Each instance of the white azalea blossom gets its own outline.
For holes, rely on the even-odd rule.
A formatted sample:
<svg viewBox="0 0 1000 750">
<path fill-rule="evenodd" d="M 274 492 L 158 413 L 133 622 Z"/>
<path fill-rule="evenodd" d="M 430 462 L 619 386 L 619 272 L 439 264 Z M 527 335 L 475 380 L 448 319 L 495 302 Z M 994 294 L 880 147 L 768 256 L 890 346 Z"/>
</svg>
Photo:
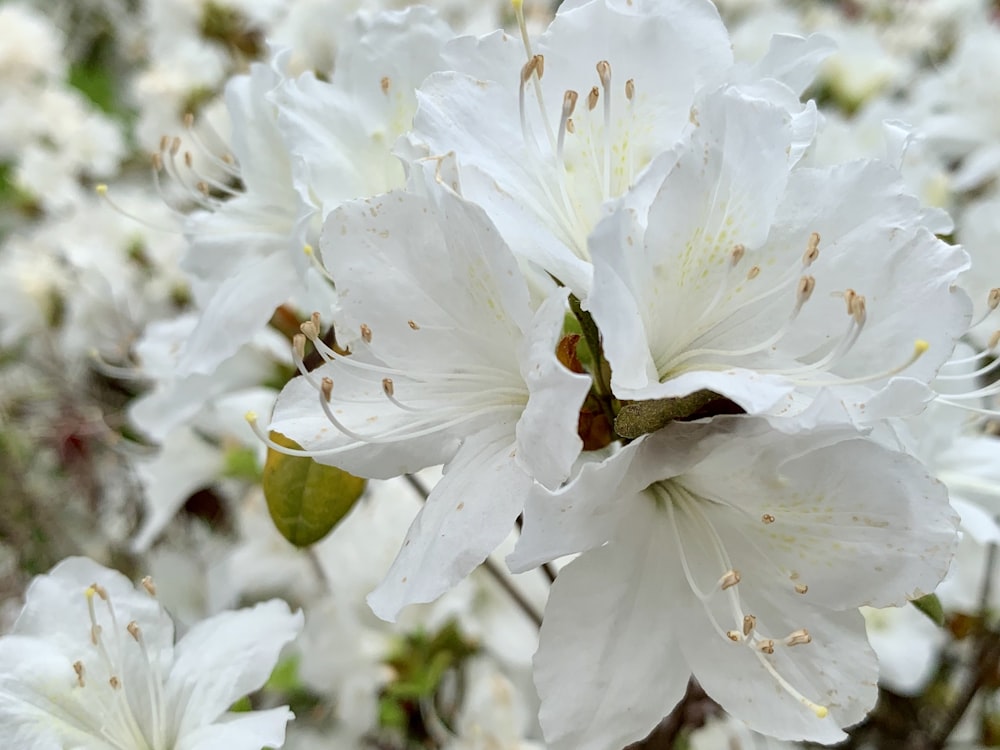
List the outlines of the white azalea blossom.
<svg viewBox="0 0 1000 750">
<path fill-rule="evenodd" d="M 677 148 L 660 158 L 668 165 L 665 178 L 656 174 L 652 201 L 625 198 L 594 232 L 590 245 L 595 267 L 593 290 L 586 302 L 603 334 L 615 394 L 622 399 L 655 399 L 684 396 L 704 388 L 727 397 L 747 412 L 786 417 L 800 415 L 824 388 L 833 391 L 840 403 L 829 419 L 869 424 L 884 417 L 918 412 L 932 396 L 927 386 L 968 324 L 971 306 L 965 294 L 955 288 L 955 280 L 967 266 L 967 254 L 936 239 L 926 227 L 918 201 L 904 192 L 897 171 L 882 162 L 862 161 L 818 169 L 797 166 L 793 148 L 799 129 L 785 109 L 727 88 L 707 98 L 697 112 L 697 123 Z"/>
<path fill-rule="evenodd" d="M 857 606 L 901 604 L 931 591 L 944 575 L 954 546 L 956 517 L 941 486 L 915 460 L 838 429 L 791 437 L 773 431 L 763 421 L 737 416 L 700 424 L 678 424 L 629 444 L 604 462 L 587 464 L 575 480 L 554 494 L 536 491 L 526 507 L 524 536 L 509 561 L 519 570 L 573 551 L 585 553 L 561 571 L 550 592 L 534 675 L 542 698 L 541 721 L 551 748 L 611 748 L 641 739 L 682 696 L 690 674 L 723 709 L 756 731 L 782 739 L 806 739 L 829 743 L 845 737 L 842 728 L 860 721 L 875 701 L 878 670 Z"/>
<path fill-rule="evenodd" d="M 0 736 L 5 746 L 28 750 L 49 750 L 66 747 L 96 750 L 258 750 L 263 746 L 280 747 L 291 712 L 285 707 L 242 713 L 227 713 L 233 702 L 264 684 L 283 646 L 302 628 L 302 614 L 292 614 L 285 603 L 274 600 L 251 609 L 222 613 L 193 627 L 175 646 L 173 622 L 155 598 L 155 587 L 148 578 L 136 589 L 124 576 L 84 558 L 69 558 L 31 584 L 26 604 L 11 633 L 0 640 Z"/>
<path fill-rule="evenodd" d="M 579 405 L 590 386 L 590 377 L 569 372 L 554 356 L 565 313 L 565 293 L 554 292 L 535 312 L 531 309 L 528 289 L 514 258 L 482 210 L 431 179 L 426 197 L 401 191 L 343 205 L 326 222 L 322 246 L 342 301 L 337 326 L 362 333 L 346 357 L 320 342 L 315 324 L 306 324 L 308 336 L 328 360 L 322 368 L 291 381 L 280 396 L 270 428 L 302 444 L 308 455 L 366 477 L 387 478 L 444 462 L 446 475 L 431 493 L 384 582 L 369 598 L 378 615 L 392 619 L 404 604 L 433 600 L 476 567 L 509 534 L 533 478 L 553 487 L 566 478 L 582 444 L 576 432 Z M 433 173 L 433 162 L 420 167 Z"/>
<path fill-rule="evenodd" d="M 410 144 L 437 153 L 456 152 L 465 197 L 482 205 L 516 253 L 547 271 L 580 295 L 589 291 L 591 271 L 588 235 L 604 212 L 604 203 L 629 191 L 657 155 L 672 146 L 686 128 L 699 90 L 722 83 L 727 72 L 748 84 L 765 87 L 771 95 L 801 110 L 796 94 L 769 76 L 809 80 L 827 44 L 820 40 L 780 39 L 758 69 L 734 70 L 729 39 L 713 5 L 702 0 L 633 2 L 629 0 L 580 0 L 562 3 L 551 25 L 534 44 L 522 28 L 522 42 L 497 32 L 477 40 L 461 39 L 448 46 L 446 56 L 455 69 L 431 76 L 418 93 L 419 105 Z"/>
</svg>

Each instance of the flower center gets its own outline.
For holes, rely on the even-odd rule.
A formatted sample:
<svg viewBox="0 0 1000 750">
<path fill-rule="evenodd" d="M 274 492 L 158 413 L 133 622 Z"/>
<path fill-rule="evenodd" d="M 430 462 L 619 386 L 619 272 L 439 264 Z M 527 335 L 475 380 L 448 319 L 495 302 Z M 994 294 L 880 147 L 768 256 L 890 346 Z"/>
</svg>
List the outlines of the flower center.
<svg viewBox="0 0 1000 750">
<path fill-rule="evenodd" d="M 541 82 L 545 68 L 545 56 L 533 53 L 520 1 L 514 3 L 527 60 L 520 75 L 519 108 L 521 129 L 529 160 L 525 167 L 533 172 L 538 188 L 536 211 L 546 217 L 559 238 L 581 259 L 590 260 L 586 239 L 600 214 L 601 203 L 625 193 L 634 182 L 635 175 L 649 163 L 651 154 L 640 146 L 650 140 L 651 124 L 637 115 L 637 90 L 634 78 L 621 82 L 613 74 L 611 63 L 606 60 L 596 61 L 596 84 L 583 94 L 573 89 L 563 92 L 559 120 L 556 124 L 550 119 Z M 529 96 L 535 101 L 535 108 L 528 105 Z"/>
<path fill-rule="evenodd" d="M 463 424 L 491 415 L 498 421 L 509 419 L 516 421 L 528 400 L 528 389 L 520 378 L 501 368 L 468 363 L 454 370 L 424 371 L 406 366 L 394 367 L 381 361 L 377 356 L 358 356 L 326 343 L 320 335 L 319 315 L 315 312 L 293 339 L 293 358 L 299 372 L 317 392 L 319 405 L 330 424 L 353 442 L 333 448 L 316 450 L 300 450 L 281 445 L 271 440 L 257 424 L 256 413 L 247 413 L 246 418 L 259 438 L 274 450 L 288 455 L 313 457 L 330 456 L 356 449 L 361 445 L 398 443 L 448 431 Z M 340 398 L 333 379 L 329 377 L 318 378 L 304 363 L 305 344 L 308 339 L 324 363 L 336 363 L 344 368 L 345 375 L 372 383 L 362 393 Z M 375 416 L 368 418 L 368 430 L 361 432 L 345 425 L 338 415 L 345 405 L 354 413 L 368 405 L 382 406 L 387 401 L 409 417 L 404 421 L 382 430 L 371 430 L 378 424 Z M 361 325 L 361 340 L 354 346 L 367 348 L 375 335 L 369 326 Z M 435 330 L 434 326 L 422 325 L 410 319 L 406 324 L 411 331 Z M 397 385 L 403 385 L 402 399 L 396 395 Z M 406 398 L 405 390 L 411 390 L 412 398 Z"/>
<path fill-rule="evenodd" d="M 771 678 L 787 693 L 822 719 L 828 715 L 828 708 L 806 697 L 783 676 L 770 658 L 777 649 L 809 644 L 813 640 L 806 628 L 800 628 L 780 638 L 769 635 L 758 628 L 757 617 L 744 608 L 739 589 L 742 577 L 739 571 L 735 568 L 719 535 L 709 518 L 700 507 L 704 500 L 698 497 L 678 482 L 668 480 L 655 483 L 648 488 L 657 503 L 666 509 L 685 578 L 692 593 L 701 604 L 708 620 L 716 634 L 727 644 L 748 648 Z M 685 534 L 680 531 L 679 516 L 683 518 L 707 540 L 717 563 L 721 574 L 714 586 L 706 591 L 696 582 L 684 545 Z M 719 596 L 723 598 L 727 616 L 720 621 L 717 608 Z M 805 595 L 809 587 L 801 583 L 794 583 L 794 592 Z M 774 516 L 766 515 L 761 519 L 765 523 L 774 523 Z M 727 618 L 731 627 L 723 626 Z"/>
<path fill-rule="evenodd" d="M 886 370 L 867 373 L 851 378 L 839 377 L 831 373 L 849 355 L 864 331 L 868 319 L 866 298 L 852 289 L 831 292 L 831 296 L 841 297 L 845 304 L 847 319 L 843 333 L 826 341 L 814 351 L 775 365 L 772 355 L 789 335 L 795 333 L 800 314 L 816 290 L 816 278 L 807 272 L 820 256 L 820 235 L 813 231 L 807 240 L 805 250 L 782 270 L 763 272 L 759 264 L 748 265 L 747 249 L 741 244 L 734 245 L 725 261 L 726 267 L 709 302 L 698 311 L 683 340 L 670 336 L 655 347 L 655 362 L 661 383 L 691 370 L 725 370 L 736 366 L 751 367 L 758 373 L 780 375 L 801 387 L 866 383 L 893 376 L 911 366 L 929 347 L 923 340 L 915 342 L 913 353 L 903 362 Z M 756 341 L 749 341 L 734 333 L 754 319 L 766 321 Z M 789 312 L 785 317 L 761 313 L 772 308 L 775 299 L 787 298 Z"/>
<path fill-rule="evenodd" d="M 85 590 L 90 622 L 89 634 L 92 650 L 86 661 L 78 660 L 72 664 L 78 691 L 76 695 L 84 710 L 85 724 L 97 728 L 97 734 L 115 748 L 122 750 L 168 750 L 166 706 L 163 679 L 158 660 L 151 655 L 139 625 L 134 621 L 122 626 L 106 589 L 95 582 Z M 156 590 L 148 577 L 142 584 L 152 596 Z M 131 685 L 131 679 L 141 675 L 142 685 Z M 148 704 L 148 716 L 135 708 Z M 144 689 L 147 695 L 140 697 L 136 692 Z M 100 599 L 103 606 L 94 601 Z"/>
</svg>

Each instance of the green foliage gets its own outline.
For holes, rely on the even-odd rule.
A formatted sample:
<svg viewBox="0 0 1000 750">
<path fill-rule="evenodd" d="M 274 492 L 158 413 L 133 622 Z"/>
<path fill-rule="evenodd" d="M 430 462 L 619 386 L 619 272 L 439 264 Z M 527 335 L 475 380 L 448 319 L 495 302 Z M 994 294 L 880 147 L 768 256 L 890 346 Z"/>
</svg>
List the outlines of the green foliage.
<svg viewBox="0 0 1000 750">
<path fill-rule="evenodd" d="M 940 627 L 945 624 L 945 614 L 941 602 L 935 594 L 929 594 L 911 602 L 914 606 Z"/>
<path fill-rule="evenodd" d="M 270 514 L 277 529 L 291 543 L 300 547 L 310 546 L 324 537 L 345 517 L 363 493 L 366 481 L 337 468 L 320 464 L 308 457 L 290 456 L 270 448 L 264 467 L 261 481 Z M 299 449 L 298 444 L 277 433 L 271 433 L 272 440 L 285 447 Z"/>
<path fill-rule="evenodd" d="M 433 635 L 420 631 L 405 636 L 386 662 L 394 670 L 396 677 L 384 690 L 379 703 L 379 721 L 383 728 L 397 731 L 408 736 L 421 735 L 420 703 L 434 698 L 445 674 L 451 669 L 460 669 L 464 662 L 478 651 L 478 644 L 463 637 L 455 621 L 450 621 Z"/>
</svg>

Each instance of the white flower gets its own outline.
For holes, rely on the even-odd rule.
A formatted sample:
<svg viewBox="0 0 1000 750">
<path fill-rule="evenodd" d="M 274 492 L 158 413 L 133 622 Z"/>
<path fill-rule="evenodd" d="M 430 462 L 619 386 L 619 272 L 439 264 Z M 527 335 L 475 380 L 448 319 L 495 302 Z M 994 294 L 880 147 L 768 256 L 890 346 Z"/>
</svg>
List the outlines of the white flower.
<svg viewBox="0 0 1000 750">
<path fill-rule="evenodd" d="M 573 374 L 559 363 L 554 352 L 562 331 L 566 294 L 556 292 L 533 313 L 527 287 L 514 258 L 482 211 L 430 177 L 427 197 L 401 191 L 346 204 L 331 215 L 324 228 L 323 249 L 341 297 L 340 330 L 362 331 L 349 356 L 341 356 L 320 341 L 315 324 L 304 327 L 327 361 L 321 369 L 293 380 L 281 394 L 270 428 L 292 438 L 318 460 L 366 477 L 387 478 L 445 462 L 445 472 L 413 525 L 384 583 L 369 598 L 376 615 L 392 619 L 404 604 L 433 600 L 472 570 L 508 535 L 533 478 L 553 487 L 566 478 L 582 444 L 576 433 L 579 407 L 590 385 L 589 376 Z M 432 162 L 421 167 L 433 173 Z"/>
<path fill-rule="evenodd" d="M 419 105 L 410 142 L 435 154 L 456 152 L 465 197 L 481 205 L 515 252 L 545 269 L 581 296 L 589 290 L 591 271 L 587 239 L 608 201 L 628 191 L 658 153 L 670 148 L 688 125 L 691 107 L 700 88 L 720 83 L 733 64 L 728 36 L 713 5 L 699 0 L 635 2 L 631 0 L 576 0 L 562 3 L 548 30 L 532 45 L 522 27 L 523 44 L 497 32 L 477 40 L 459 39 L 445 50 L 453 70 L 432 75 L 418 93 Z M 797 40 L 769 57 L 759 70 L 733 74 L 755 81 L 773 69 L 807 80 L 817 61 L 807 58 L 821 42 Z M 772 81 L 771 92 L 799 110 L 798 95 Z"/>
<path fill-rule="evenodd" d="M 281 747 L 290 713 L 287 707 L 237 714 L 226 713 L 235 701 L 264 684 L 283 646 L 295 637 L 302 625 L 302 614 L 292 614 L 285 603 L 275 600 L 250 609 L 223 613 L 196 625 L 175 645 L 173 623 L 157 601 L 151 581 L 145 579 L 142 589 L 134 588 L 124 576 L 84 558 L 69 558 L 31 584 L 24 609 L 10 634 L 0 639 L 0 740 L 5 746 L 25 750 L 53 750 L 66 747 L 92 750 L 258 750 L 263 746 Z"/>
<path fill-rule="evenodd" d="M 955 540 L 955 520 L 942 485 L 931 479 L 915 460 L 842 430 L 817 431 L 793 437 L 772 431 L 761 419 L 723 416 L 710 423 L 678 424 L 633 442 L 604 462 L 585 465 L 577 479 L 553 495 L 537 492 L 526 505 L 524 534 L 510 562 L 517 570 L 572 551 L 585 552 L 561 571 L 551 591 L 535 662 L 535 678 L 542 701 L 540 719 L 551 749 L 611 750 L 643 737 L 681 697 L 692 673 L 711 698 L 754 730 L 778 738 L 832 742 L 844 737 L 841 728 L 861 720 L 876 698 L 877 666 L 857 606 L 900 604 L 932 590 L 945 572 Z"/>
<path fill-rule="evenodd" d="M 654 172 L 655 188 L 637 190 L 595 229 L 590 245 L 594 265 L 593 291 L 586 302 L 602 332 L 615 395 L 623 399 L 656 399 L 683 396 L 705 388 L 728 397 L 748 412 L 787 416 L 800 414 L 825 386 L 836 393 L 835 419 L 870 423 L 886 415 L 916 413 L 931 396 L 926 386 L 966 328 L 970 314 L 969 299 L 953 285 L 967 264 L 967 254 L 934 238 L 916 199 L 906 194 L 896 171 L 884 163 L 860 161 L 821 170 L 797 166 L 794 146 L 802 129 L 785 109 L 731 87 L 707 97 L 697 111 L 697 124 L 674 151 L 660 158 L 669 167 L 664 178 Z"/>
</svg>

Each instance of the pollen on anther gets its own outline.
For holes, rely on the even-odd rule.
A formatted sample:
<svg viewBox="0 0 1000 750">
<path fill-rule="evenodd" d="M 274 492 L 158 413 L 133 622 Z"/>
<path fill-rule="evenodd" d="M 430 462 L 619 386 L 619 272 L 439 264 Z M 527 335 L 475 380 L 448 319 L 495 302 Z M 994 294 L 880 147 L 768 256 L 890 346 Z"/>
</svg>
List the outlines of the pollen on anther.
<svg viewBox="0 0 1000 750">
<path fill-rule="evenodd" d="M 85 669 L 84 664 L 80 661 L 76 661 L 72 665 L 77 678 L 77 682 L 80 687 L 85 687 Z"/>
<path fill-rule="evenodd" d="M 599 88 L 595 85 L 590 91 L 587 97 L 587 105 L 589 110 L 592 111 L 595 109 L 597 104 L 599 100 Z"/>
<path fill-rule="evenodd" d="M 761 520 L 764 524 L 771 524 L 775 522 L 775 516 L 771 514 L 766 513 L 762 515 Z"/>
<path fill-rule="evenodd" d="M 820 235 L 816 232 L 812 232 L 807 245 L 807 248 L 803 256 L 803 266 L 810 266 L 819 256 L 819 251 Z"/>
<path fill-rule="evenodd" d="M 724 574 L 720 580 L 720 586 L 722 590 L 728 589 L 738 584 L 741 579 L 740 573 L 735 570 L 731 570 Z"/>
<path fill-rule="evenodd" d="M 795 584 L 794 588 L 797 594 L 804 594 L 808 592 L 808 586 L 804 584 Z"/>
<path fill-rule="evenodd" d="M 604 88 L 608 88 L 611 81 L 611 64 L 606 60 L 601 60 L 596 65 L 596 70 L 600 79 L 601 83 Z"/>
<path fill-rule="evenodd" d="M 753 615 L 744 615 L 742 627 L 744 636 L 748 636 L 756 626 L 756 617 Z"/>
<path fill-rule="evenodd" d="M 631 101 L 635 95 L 635 84 L 634 79 L 627 79 L 625 86 L 625 93 L 627 100 Z"/>
<path fill-rule="evenodd" d="M 759 650 L 764 653 L 769 655 L 774 653 L 774 641 L 770 639 L 760 642 L 758 645 Z"/>
<path fill-rule="evenodd" d="M 324 377 L 321 382 L 321 393 L 324 399 L 328 402 L 330 401 L 334 384 L 333 380 L 328 377 Z"/>
<path fill-rule="evenodd" d="M 734 630 L 729 630 L 726 634 L 729 639 L 734 642 L 738 642 L 741 640 L 741 636 L 739 632 Z"/>
<path fill-rule="evenodd" d="M 129 634 L 136 642 L 140 641 L 141 632 L 139 627 L 136 621 L 130 621 L 126 627 L 126 629 Z"/>
<path fill-rule="evenodd" d="M 90 588 L 104 601 L 108 601 L 108 595 L 107 590 L 98 584 L 96 583 L 92 583 Z"/>
<path fill-rule="evenodd" d="M 146 575 L 141 581 L 141 584 L 146 591 L 151 596 L 155 597 L 157 592 L 155 584 L 151 576 Z"/>
<path fill-rule="evenodd" d="M 382 379 L 382 384 L 383 390 L 387 396 L 392 397 L 394 394 L 394 384 L 392 379 L 387 377 Z"/>
<path fill-rule="evenodd" d="M 412 320 L 408 320 L 407 323 L 410 328 L 415 331 L 420 329 L 420 327 L 416 322 Z"/>
<path fill-rule="evenodd" d="M 787 646 L 805 645 L 812 642 L 811 634 L 804 628 L 792 632 L 783 640 Z"/>
<path fill-rule="evenodd" d="M 372 337 L 372 332 L 370 328 L 367 324 L 361 324 L 360 329 L 360 333 L 363 340 L 367 343 L 371 343 Z"/>
</svg>

